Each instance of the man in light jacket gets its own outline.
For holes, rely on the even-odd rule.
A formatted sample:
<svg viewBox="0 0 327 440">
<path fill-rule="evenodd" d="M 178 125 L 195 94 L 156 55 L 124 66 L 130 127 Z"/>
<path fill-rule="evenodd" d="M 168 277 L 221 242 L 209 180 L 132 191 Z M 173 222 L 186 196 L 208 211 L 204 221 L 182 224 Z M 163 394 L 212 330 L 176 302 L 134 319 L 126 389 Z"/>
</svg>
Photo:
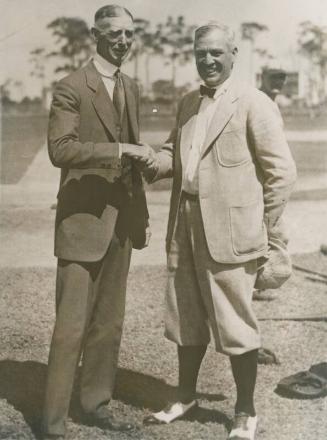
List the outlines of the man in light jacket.
<svg viewBox="0 0 327 440">
<path fill-rule="evenodd" d="M 168 284 L 165 317 L 165 336 L 177 344 L 179 364 L 179 393 L 177 401 L 145 419 L 145 423 L 169 423 L 183 416 L 196 406 L 196 384 L 200 366 L 210 339 L 209 326 L 213 334 L 216 350 L 229 356 L 237 391 L 234 423 L 228 439 L 254 439 L 257 419 L 254 403 L 254 393 L 257 371 L 257 354 L 261 344 L 258 323 L 252 307 L 253 289 L 257 279 L 258 259 L 269 258 L 270 240 L 275 233 L 296 177 L 296 169 L 283 130 L 280 118 L 273 103 L 265 94 L 250 86 L 238 84 L 231 74 L 237 51 L 233 34 L 228 27 L 215 22 L 210 22 L 195 31 L 194 53 L 198 72 L 204 83 L 199 90 L 188 93 L 179 103 L 175 126 L 166 143 L 159 151 L 155 162 L 145 168 L 144 173 L 150 183 L 162 178 L 173 177 L 166 246 L 168 262 Z"/>
</svg>

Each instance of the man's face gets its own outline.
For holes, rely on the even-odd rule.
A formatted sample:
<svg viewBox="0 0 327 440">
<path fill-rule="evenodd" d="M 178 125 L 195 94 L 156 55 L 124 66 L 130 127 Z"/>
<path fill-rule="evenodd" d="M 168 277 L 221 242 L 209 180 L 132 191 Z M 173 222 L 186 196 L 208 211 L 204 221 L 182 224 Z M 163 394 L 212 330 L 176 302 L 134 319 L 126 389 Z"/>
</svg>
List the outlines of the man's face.
<svg viewBox="0 0 327 440">
<path fill-rule="evenodd" d="M 230 48 L 226 40 L 225 34 L 220 29 L 212 29 L 207 33 L 195 39 L 194 50 L 197 68 L 200 76 L 208 87 L 213 87 L 218 86 L 226 80 L 230 76 L 237 49 Z"/>
<path fill-rule="evenodd" d="M 97 43 L 97 52 L 104 58 L 111 63 L 119 67 L 126 58 L 133 42 L 134 36 L 134 28 L 132 19 L 129 15 L 125 14 L 118 17 L 105 17 L 100 19 L 95 23 L 95 27 L 92 31 Z"/>
<path fill-rule="evenodd" d="M 275 72 L 271 71 L 267 71 L 262 74 L 263 79 L 263 83 L 266 88 L 267 89 L 272 92 L 277 94 L 280 93 L 285 83 L 286 79 L 286 73 L 282 71 L 277 71 Z"/>
</svg>

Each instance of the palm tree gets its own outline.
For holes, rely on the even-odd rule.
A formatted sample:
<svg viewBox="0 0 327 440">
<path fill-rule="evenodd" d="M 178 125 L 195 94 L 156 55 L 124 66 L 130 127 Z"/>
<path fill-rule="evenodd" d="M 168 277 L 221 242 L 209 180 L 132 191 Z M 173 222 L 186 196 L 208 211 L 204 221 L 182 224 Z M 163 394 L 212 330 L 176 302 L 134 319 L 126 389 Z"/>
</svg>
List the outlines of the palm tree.
<svg viewBox="0 0 327 440">
<path fill-rule="evenodd" d="M 132 59 L 134 59 L 134 78 L 139 81 L 139 76 L 138 72 L 140 59 L 144 56 L 145 70 L 145 87 L 146 93 L 149 93 L 151 89 L 150 84 L 150 60 L 155 56 L 163 53 L 161 37 L 161 27 L 160 23 L 153 31 L 150 27 L 150 22 L 146 20 L 136 18 L 134 21 L 135 39 L 131 54 Z"/>
<path fill-rule="evenodd" d="M 12 79 L 8 78 L 1 84 L 0 85 L 0 107 L 1 109 L 1 104 L 5 105 L 13 101 L 11 99 L 11 94 L 10 87 L 12 84 Z"/>
<path fill-rule="evenodd" d="M 41 83 L 42 88 L 42 90 L 44 86 L 45 72 L 45 63 L 46 53 L 44 48 L 40 47 L 38 47 L 30 52 L 31 57 L 29 61 L 32 63 L 32 67 L 31 76 L 33 76 L 39 79 Z"/>
<path fill-rule="evenodd" d="M 130 58 L 134 60 L 134 78 L 138 83 L 139 79 L 139 60 L 141 55 L 145 53 L 147 47 L 146 43 L 148 38 L 147 37 L 149 33 L 149 27 L 150 23 L 146 20 L 138 18 L 134 18 L 134 31 L 135 37 L 131 51 Z"/>
<path fill-rule="evenodd" d="M 184 64 L 190 60 L 193 52 L 193 35 L 195 26 L 190 25 L 186 25 L 185 21 L 183 16 L 178 16 L 174 21 L 173 17 L 169 16 L 165 24 L 158 26 L 158 35 L 161 42 L 163 52 L 168 61 L 171 65 L 171 75 L 172 89 L 176 90 L 176 70 L 177 64 Z"/>
<path fill-rule="evenodd" d="M 146 89 L 149 94 L 151 89 L 150 82 L 150 63 L 151 59 L 155 57 L 164 53 L 162 42 L 161 26 L 162 25 L 158 24 L 153 32 L 150 32 L 145 35 L 144 42 L 146 48 L 145 53 L 145 62 L 146 84 Z"/>
<path fill-rule="evenodd" d="M 260 58 L 263 66 L 267 65 L 274 57 L 267 49 L 260 48 L 256 48 L 255 51 L 255 52 Z"/>
<path fill-rule="evenodd" d="M 319 94 L 323 101 L 326 97 L 326 86 L 327 64 L 327 26 L 318 26 L 309 21 L 304 22 L 300 23 L 298 42 L 300 52 L 309 60 L 311 66 L 315 66 L 318 68 L 319 82 L 317 86 Z M 315 81 L 312 76 L 311 81 Z"/>
<path fill-rule="evenodd" d="M 136 18 L 134 21 L 135 37 L 131 53 L 131 58 L 134 59 L 134 78 L 137 82 L 139 79 L 139 63 L 141 58 L 144 57 L 145 67 L 145 89 L 148 94 L 150 91 L 150 61 L 153 56 L 163 53 L 161 38 L 160 25 L 158 25 L 154 31 L 150 27 L 150 22 L 146 20 Z"/>
<path fill-rule="evenodd" d="M 266 25 L 255 22 L 243 22 L 245 23 L 241 23 L 241 38 L 244 40 L 248 40 L 250 43 L 250 74 L 252 81 L 254 78 L 254 54 L 256 50 L 255 47 L 255 41 L 258 34 L 264 31 L 268 31 L 268 27 Z"/>
<path fill-rule="evenodd" d="M 60 17 L 48 24 L 47 28 L 52 30 L 52 36 L 57 37 L 56 42 L 57 46 L 60 44 L 59 49 L 48 54 L 49 57 L 57 57 L 63 59 L 64 63 L 56 68 L 54 72 L 66 72 L 68 73 L 77 69 L 88 60 L 92 52 L 92 45 L 93 41 L 87 25 L 85 21 L 79 18 L 64 17 Z"/>
</svg>

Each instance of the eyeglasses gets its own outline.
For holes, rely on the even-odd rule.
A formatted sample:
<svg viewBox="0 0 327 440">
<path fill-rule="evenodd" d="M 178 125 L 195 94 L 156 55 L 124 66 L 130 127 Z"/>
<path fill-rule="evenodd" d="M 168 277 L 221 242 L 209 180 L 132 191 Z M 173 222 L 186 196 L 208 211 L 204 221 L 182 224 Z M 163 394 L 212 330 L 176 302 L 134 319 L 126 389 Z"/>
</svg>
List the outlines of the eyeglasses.
<svg viewBox="0 0 327 440">
<path fill-rule="evenodd" d="M 111 40 L 119 38 L 122 35 L 126 35 L 124 36 L 128 39 L 132 39 L 134 35 L 134 29 L 123 29 L 119 28 L 116 30 L 113 29 L 108 31 L 109 32 L 104 32 L 97 28 L 93 28 L 99 33 L 99 37 L 100 36 L 107 39 L 107 40 Z"/>
</svg>

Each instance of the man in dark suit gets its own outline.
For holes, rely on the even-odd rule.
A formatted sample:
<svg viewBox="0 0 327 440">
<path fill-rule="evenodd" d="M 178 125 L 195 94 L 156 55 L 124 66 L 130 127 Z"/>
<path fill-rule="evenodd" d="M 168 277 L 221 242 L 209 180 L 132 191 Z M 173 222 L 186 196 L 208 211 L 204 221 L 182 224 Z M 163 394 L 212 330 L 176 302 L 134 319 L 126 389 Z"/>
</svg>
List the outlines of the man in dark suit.
<svg viewBox="0 0 327 440">
<path fill-rule="evenodd" d="M 49 122 L 48 137 L 49 156 L 54 166 L 61 168 L 61 175 L 55 227 L 55 254 L 58 258 L 56 293 L 56 320 L 50 350 L 44 412 L 44 439 L 60 439 L 65 437 L 65 423 L 68 413 L 75 374 L 82 354 L 80 389 L 80 401 L 88 422 L 104 429 L 130 429 L 132 425 L 118 423 L 112 418 L 107 405 L 112 398 L 125 309 L 126 282 L 129 268 L 132 247 L 140 249 L 146 245 L 148 234 L 148 214 L 141 175 L 128 155 L 147 152 L 148 147 L 139 143 L 139 96 L 137 84 L 130 78 L 120 72 L 120 67 L 127 55 L 133 42 L 133 18 L 129 11 L 117 5 L 107 5 L 98 10 L 95 15 L 95 24 L 92 32 L 97 44 L 97 54 L 87 65 L 59 81 L 54 93 Z"/>
<path fill-rule="evenodd" d="M 149 181 L 173 177 L 166 244 L 168 267 L 168 283 L 165 319 L 165 336 L 177 344 L 179 364 L 179 383 L 177 401 L 145 419 L 146 424 L 171 423 L 196 407 L 196 387 L 199 370 L 210 338 L 209 326 L 214 338 L 216 350 L 229 356 L 237 392 L 234 423 L 228 438 L 235 440 L 254 440 L 257 418 L 254 403 L 258 349 L 261 345 L 258 324 L 252 305 L 252 296 L 258 273 L 258 260 L 263 257 L 270 259 L 270 244 L 295 180 L 296 170 L 283 130 L 280 118 L 271 100 L 263 93 L 252 87 L 237 83 L 231 74 L 237 51 L 233 34 L 228 27 L 215 22 L 211 22 L 195 30 L 194 53 L 198 71 L 204 83 L 199 90 L 191 92 L 183 97 L 178 108 L 175 127 L 166 143 L 157 154 L 156 161 L 143 171 Z"/>
</svg>

